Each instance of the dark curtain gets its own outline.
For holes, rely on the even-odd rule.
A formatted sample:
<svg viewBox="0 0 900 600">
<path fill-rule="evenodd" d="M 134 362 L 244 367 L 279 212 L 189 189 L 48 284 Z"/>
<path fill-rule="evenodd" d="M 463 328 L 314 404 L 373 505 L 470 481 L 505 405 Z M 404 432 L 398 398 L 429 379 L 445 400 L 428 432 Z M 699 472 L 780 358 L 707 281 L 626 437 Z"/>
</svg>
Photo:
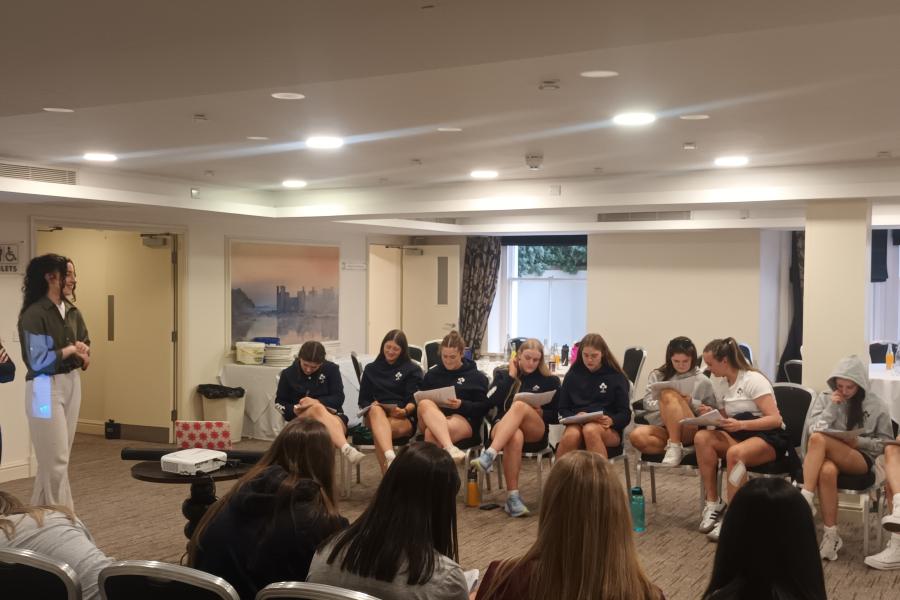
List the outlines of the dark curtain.
<svg viewBox="0 0 900 600">
<path fill-rule="evenodd" d="M 888 237 L 888 230 L 872 230 L 871 235 L 871 271 L 870 282 L 886 282 L 888 278 L 887 259 Z"/>
<path fill-rule="evenodd" d="M 463 269 L 459 322 L 459 332 L 472 350 L 473 356 L 477 358 L 484 336 L 496 291 L 501 255 L 500 237 L 467 237 Z"/>
<path fill-rule="evenodd" d="M 780 359 L 778 371 L 776 380 L 781 382 L 788 381 L 783 367 L 786 361 L 801 358 L 800 350 L 803 336 L 803 285 L 805 246 L 805 233 L 801 231 L 796 231 L 791 233 L 791 260 L 789 278 L 791 289 L 791 302 L 793 309 L 793 315 L 785 347 Z"/>
</svg>

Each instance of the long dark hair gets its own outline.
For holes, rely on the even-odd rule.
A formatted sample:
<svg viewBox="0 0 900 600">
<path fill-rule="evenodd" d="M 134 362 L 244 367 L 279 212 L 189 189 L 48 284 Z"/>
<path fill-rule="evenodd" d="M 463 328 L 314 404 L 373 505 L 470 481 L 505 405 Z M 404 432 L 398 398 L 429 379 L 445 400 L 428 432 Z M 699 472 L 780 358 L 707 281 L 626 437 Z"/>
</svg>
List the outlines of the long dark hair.
<svg viewBox="0 0 900 600">
<path fill-rule="evenodd" d="M 307 341 L 302 344 L 298 354 L 299 358 L 311 363 L 321 364 L 325 361 L 326 355 L 326 351 L 323 345 L 317 341 Z"/>
<path fill-rule="evenodd" d="M 724 518 L 710 582 L 703 598 L 709 600 L 755 600 L 775 598 L 794 598 L 800 600 L 826 600 L 824 578 L 811 511 L 799 491 L 781 478 L 759 478 L 751 480 L 736 493 Z"/>
<path fill-rule="evenodd" d="M 31 305 L 48 294 L 49 286 L 46 275 L 55 273 L 59 275 L 60 287 L 60 292 L 62 296 L 62 285 L 66 278 L 69 260 L 65 257 L 57 254 L 46 254 L 33 258 L 28 264 L 23 282 L 23 302 L 20 315 Z"/>
<path fill-rule="evenodd" d="M 688 337 L 682 336 L 671 339 L 667 346 L 665 356 L 665 363 L 657 369 L 663 376 L 664 382 L 675 376 L 678 373 L 672 364 L 671 359 L 674 354 L 685 354 L 691 358 L 691 371 L 698 366 L 699 360 L 697 350 L 693 342 Z"/>
<path fill-rule="evenodd" d="M 326 563 L 331 564 L 344 552 L 339 568 L 362 577 L 367 577 L 392 582 L 402 566 L 407 564 L 409 585 L 426 584 L 433 575 L 437 552 L 458 561 L 456 495 L 460 487 L 460 479 L 454 462 L 446 451 L 430 443 L 415 442 L 401 450 L 385 474 L 372 501 L 360 517 L 345 531 L 339 534 Z"/>
<path fill-rule="evenodd" d="M 198 551 L 203 550 L 200 541 L 208 525 L 239 491 L 273 465 L 280 467 L 287 473 L 276 493 L 276 501 L 272 516 L 273 521 L 278 513 L 293 508 L 300 484 L 310 480 L 319 486 L 320 492 L 317 503 L 320 515 L 333 521 L 335 531 L 340 524 L 334 492 L 334 451 L 326 426 L 310 418 L 297 418 L 288 423 L 282 430 L 262 457 L 233 487 L 206 512 L 197 527 L 188 545 L 188 564 L 194 566 Z"/>
<path fill-rule="evenodd" d="M 601 367 L 606 367 L 611 368 L 618 372 L 627 378 L 619 363 L 612 353 L 603 337 L 600 334 L 590 333 L 584 336 L 578 343 L 579 349 L 575 364 L 586 370 L 587 369 L 583 359 L 583 349 L 589 347 L 601 351 Z"/>
<path fill-rule="evenodd" d="M 835 379 L 844 379 L 853 382 L 857 387 L 856 393 L 846 401 L 847 427 L 848 431 L 864 425 L 864 418 L 863 404 L 866 393 L 863 387 L 854 381 L 848 378 L 839 376 Z"/>
<path fill-rule="evenodd" d="M 709 342 L 704 348 L 703 353 L 710 352 L 719 361 L 727 359 L 728 364 L 738 370 L 757 371 L 747 360 L 740 348 L 738 342 L 732 337 L 728 337 L 721 339 L 715 339 Z"/>
<path fill-rule="evenodd" d="M 379 358 L 386 362 L 384 355 L 384 347 L 387 342 L 391 341 L 398 345 L 401 349 L 401 353 L 398 357 L 396 363 L 401 364 L 410 361 L 409 350 L 409 346 L 406 334 L 401 329 L 391 329 L 384 337 L 379 348 Z"/>
</svg>

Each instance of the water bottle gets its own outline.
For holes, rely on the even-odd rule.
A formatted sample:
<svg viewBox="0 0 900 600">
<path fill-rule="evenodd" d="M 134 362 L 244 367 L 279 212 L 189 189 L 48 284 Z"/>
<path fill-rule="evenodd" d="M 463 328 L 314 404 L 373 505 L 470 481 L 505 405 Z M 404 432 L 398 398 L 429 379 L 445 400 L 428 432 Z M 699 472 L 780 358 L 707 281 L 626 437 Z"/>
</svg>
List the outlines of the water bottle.
<svg viewBox="0 0 900 600">
<path fill-rule="evenodd" d="M 887 344 L 887 348 L 886 352 L 885 361 L 886 370 L 889 371 L 893 370 L 895 363 L 895 355 L 891 344 Z"/>
<path fill-rule="evenodd" d="M 645 529 L 645 501 L 642 488 L 637 485 L 631 489 L 630 501 L 633 529 L 636 532 L 643 532 Z"/>
<path fill-rule="evenodd" d="M 470 467 L 467 476 L 467 485 L 466 506 L 473 507 L 477 507 L 481 505 L 481 499 L 480 488 L 478 482 L 478 475 L 477 471 L 474 467 Z"/>
</svg>

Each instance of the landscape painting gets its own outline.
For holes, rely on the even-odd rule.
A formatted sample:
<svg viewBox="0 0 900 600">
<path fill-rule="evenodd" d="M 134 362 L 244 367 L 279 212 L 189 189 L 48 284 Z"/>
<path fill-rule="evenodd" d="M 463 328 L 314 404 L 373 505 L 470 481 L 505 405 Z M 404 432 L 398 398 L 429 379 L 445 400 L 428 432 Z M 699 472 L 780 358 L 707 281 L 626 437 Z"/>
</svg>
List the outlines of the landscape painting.
<svg viewBox="0 0 900 600">
<path fill-rule="evenodd" d="M 279 337 L 281 345 L 298 344 L 308 340 L 330 341 L 338 339 L 338 317 L 339 247 L 278 243 L 243 242 L 231 240 L 230 245 L 231 330 L 232 342 L 252 340 L 257 337 Z"/>
</svg>

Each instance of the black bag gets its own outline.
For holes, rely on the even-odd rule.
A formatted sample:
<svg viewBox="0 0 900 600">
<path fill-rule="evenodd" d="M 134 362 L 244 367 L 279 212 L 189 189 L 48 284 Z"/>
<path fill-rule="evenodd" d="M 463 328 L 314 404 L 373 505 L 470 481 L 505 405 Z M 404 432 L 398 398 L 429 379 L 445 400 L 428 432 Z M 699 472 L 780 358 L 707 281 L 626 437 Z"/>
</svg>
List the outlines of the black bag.
<svg viewBox="0 0 900 600">
<path fill-rule="evenodd" d="M 196 388 L 199 394 L 208 399 L 239 398 L 245 396 L 245 390 L 240 387 L 233 388 L 216 384 L 201 384 Z"/>
</svg>

